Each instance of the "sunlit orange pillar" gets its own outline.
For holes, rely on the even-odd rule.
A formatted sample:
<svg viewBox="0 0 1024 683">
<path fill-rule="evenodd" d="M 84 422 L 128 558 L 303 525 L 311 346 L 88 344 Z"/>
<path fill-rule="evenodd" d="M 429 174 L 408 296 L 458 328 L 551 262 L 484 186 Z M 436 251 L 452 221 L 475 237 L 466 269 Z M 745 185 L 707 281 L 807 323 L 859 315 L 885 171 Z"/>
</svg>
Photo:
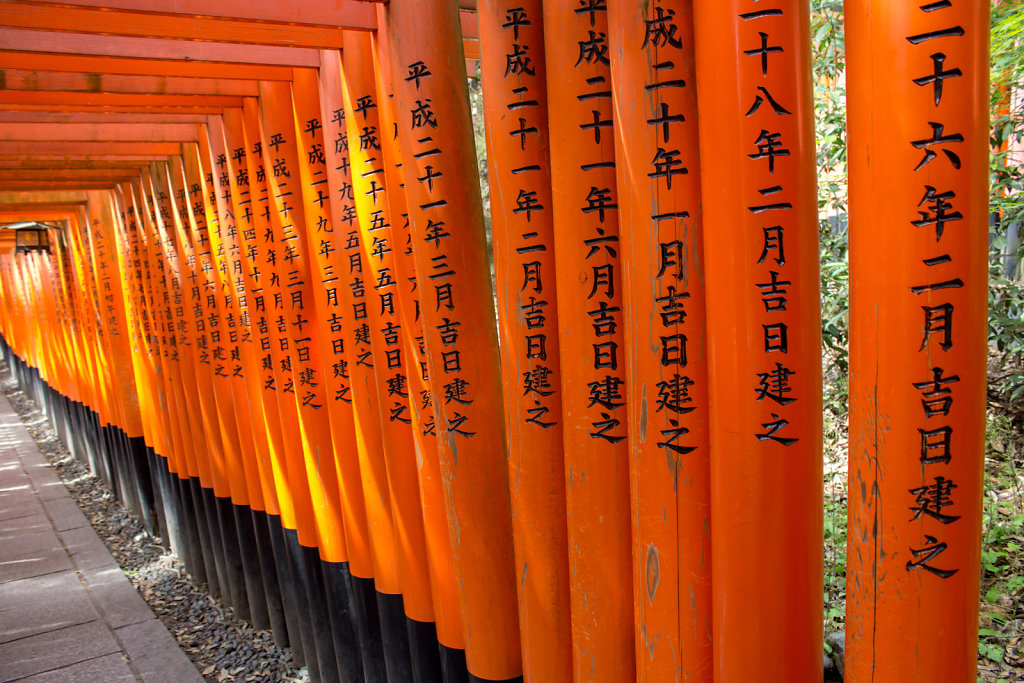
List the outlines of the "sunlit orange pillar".
<svg viewBox="0 0 1024 683">
<path fill-rule="evenodd" d="M 408 372 L 408 402 L 413 420 L 425 538 L 430 568 L 431 591 L 444 672 L 448 680 L 456 680 L 456 673 L 466 676 L 465 646 L 447 517 L 438 447 L 434 404 L 431 396 L 427 365 L 421 302 L 422 293 L 416 268 L 399 138 L 385 134 L 381 140 L 387 186 L 391 189 L 387 196 L 392 218 L 392 236 L 399 248 L 393 251 L 400 285 L 397 294 L 401 314 L 406 360 L 414 369 Z M 374 36 L 374 69 L 377 85 L 381 130 L 397 132 L 391 62 L 392 57 L 387 31 L 378 31 Z M 384 16 L 385 6 L 377 5 L 378 16 Z M 322 69 L 322 84 L 327 87 Z"/>
<path fill-rule="evenodd" d="M 719 683 L 749 680 L 754 671 L 758 680 L 797 683 L 822 679 L 822 596 L 823 592 L 820 314 L 814 142 L 808 3 L 796 0 L 781 0 L 770 5 L 752 0 L 726 0 L 694 4 L 707 319 L 710 406 L 714 676 Z"/>
<path fill-rule="evenodd" d="M 398 131 L 401 143 L 416 262 L 422 278 L 421 308 L 426 328 L 426 347 L 455 564 L 459 585 L 469 673 L 483 680 L 514 680 L 522 674 L 507 466 L 498 349 L 462 45 L 457 8 L 451 3 L 400 0 L 390 3 L 388 28 L 392 49 Z"/>
<path fill-rule="evenodd" d="M 551 148 L 552 207 L 560 335 L 527 334 L 528 356 L 541 361 L 560 353 L 571 605 L 574 679 L 617 682 L 631 678 L 635 673 L 625 349 L 622 283 L 624 276 L 619 235 L 607 3 L 560 0 L 544 3 L 544 28 L 548 83 L 548 113 Z M 526 116 L 514 116 L 503 134 L 525 144 L 534 136 Z"/>
<path fill-rule="evenodd" d="M 609 38 L 616 127 L 619 216 L 623 270 L 626 388 L 628 399 L 636 674 L 639 681 L 685 680 L 711 682 L 712 678 L 711 540 L 707 375 L 700 168 L 696 95 L 692 0 L 665 0 L 655 3 L 632 1 L 609 5 Z"/>
<path fill-rule="evenodd" d="M 365 320 L 367 286 L 362 278 L 362 254 L 348 146 L 340 56 L 337 50 L 321 51 L 319 82 L 322 130 L 329 209 L 324 207 L 334 233 L 322 235 L 317 253 L 317 265 L 334 280 L 326 285 L 324 309 L 332 343 L 331 363 L 350 411 L 357 437 L 353 448 L 348 451 L 348 465 L 353 476 L 344 478 L 345 496 L 361 495 L 364 504 L 362 545 L 358 563 L 352 559 L 353 593 L 367 678 L 383 676 L 409 660 L 407 647 L 387 647 L 396 636 L 394 628 L 379 628 L 380 603 L 395 603 L 401 590 L 389 489 L 383 447 L 376 383 L 369 337 L 355 332 Z"/>
<path fill-rule="evenodd" d="M 957 0 L 930 3 L 853 0 L 846 3 L 848 67 L 850 208 L 850 414 L 846 680 L 860 682 L 975 681 L 976 674 L 986 391 L 988 196 L 988 3 Z"/>
<path fill-rule="evenodd" d="M 504 381 L 505 421 L 509 452 L 509 470 L 525 678 L 530 679 L 571 680 L 572 670 L 567 542 L 560 361 L 553 347 L 545 360 L 532 351 L 531 340 L 542 334 L 554 341 L 558 333 L 558 309 L 555 294 L 555 258 L 548 134 L 547 85 L 541 1 L 491 0 L 478 4 L 491 207 Z M 534 132 L 520 136 L 509 134 L 523 125 Z"/>
</svg>

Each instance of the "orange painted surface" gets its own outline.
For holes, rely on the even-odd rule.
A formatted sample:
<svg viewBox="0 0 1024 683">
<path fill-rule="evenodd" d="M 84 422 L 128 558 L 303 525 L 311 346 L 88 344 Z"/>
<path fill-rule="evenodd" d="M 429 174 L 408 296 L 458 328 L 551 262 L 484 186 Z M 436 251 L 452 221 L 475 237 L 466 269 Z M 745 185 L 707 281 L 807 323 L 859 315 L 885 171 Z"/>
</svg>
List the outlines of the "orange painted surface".
<svg viewBox="0 0 1024 683">
<path fill-rule="evenodd" d="M 407 372 L 409 409 L 413 417 L 413 434 L 416 449 L 425 541 L 427 550 L 434 612 L 439 643 L 453 649 L 464 649 L 465 645 L 443 487 L 436 433 L 434 407 L 431 397 L 425 346 L 421 344 L 425 333 L 419 307 L 422 294 L 412 248 L 412 239 L 399 138 L 383 135 L 381 142 L 389 204 L 392 218 L 392 236 L 399 248 L 393 251 L 400 282 L 397 294 L 401 313 L 406 363 L 415 369 Z M 396 131 L 394 96 L 390 56 L 386 30 L 374 34 L 374 72 L 376 77 L 381 131 Z M 381 6 L 377 12 L 382 18 L 384 10 Z M 322 87 L 329 87 L 322 75 Z"/>
<path fill-rule="evenodd" d="M 75 72 L 153 76 L 163 77 L 210 78 L 210 65 L 202 62 L 178 61 L 117 57 L 17 52 L 0 52 L 0 69 L 22 69 L 32 71 Z M 267 80 L 291 80 L 291 67 L 220 63 L 215 66 L 215 78 L 224 79 Z"/>
<path fill-rule="evenodd" d="M 227 153 L 224 147 L 223 134 L 219 118 L 211 117 L 210 123 L 204 127 L 206 135 L 200 135 L 199 150 L 206 178 L 208 202 L 218 215 L 217 228 L 209 233 L 217 307 L 214 314 L 208 321 L 218 335 L 211 348 L 211 365 L 216 386 L 218 409 L 224 443 L 233 503 L 255 507 L 263 496 L 259 485 L 250 402 L 260 400 L 258 395 L 250 399 L 244 373 L 246 369 L 242 361 L 242 348 L 247 330 L 240 309 L 239 301 L 245 299 L 239 259 L 240 249 L 237 244 L 237 212 L 226 168 Z"/>
<path fill-rule="evenodd" d="M 380 305 L 371 299 L 373 282 L 365 277 L 361 245 L 344 116 L 343 90 L 338 53 L 332 52 L 333 57 L 322 64 L 323 77 L 327 84 L 319 90 L 322 97 L 321 120 L 324 145 L 329 145 L 333 152 L 324 151 L 327 192 L 330 217 L 335 232 L 327 247 L 333 251 L 322 255 L 337 276 L 336 299 L 337 309 L 330 312 L 332 347 L 339 342 L 343 357 L 335 356 L 333 363 L 343 363 L 338 369 L 348 382 L 356 439 L 355 454 L 358 460 L 366 518 L 366 539 L 372 561 L 372 573 L 358 576 L 373 577 L 378 591 L 393 595 L 402 591 L 388 476 L 384 452 L 379 396 L 370 343 L 368 318 L 370 305 Z M 368 571 L 365 565 L 357 569 Z"/>
<path fill-rule="evenodd" d="M 243 230 L 240 235 L 245 257 L 243 267 L 248 278 L 247 291 L 251 299 L 250 323 L 256 345 L 267 439 L 269 462 L 264 464 L 271 474 L 282 524 L 291 529 L 296 529 L 296 496 L 300 502 L 308 496 L 308 489 L 292 487 L 288 465 L 288 450 L 292 446 L 286 446 L 285 435 L 296 433 L 285 428 L 293 422 L 294 402 L 283 400 L 278 390 L 277 375 L 281 368 L 280 343 L 271 325 L 275 293 L 270 289 L 274 281 L 268 238 L 273 235 L 270 225 L 271 210 L 270 197 L 266 182 L 262 149 L 262 128 L 255 100 L 250 100 L 242 115 L 242 144 L 233 143 L 232 156 L 240 149 L 244 154 L 238 164 L 245 167 L 250 195 L 249 230 Z"/>
<path fill-rule="evenodd" d="M 617 682 L 634 676 L 634 661 L 630 525 L 628 443 L 622 298 L 622 250 L 619 242 L 612 99 L 607 38 L 607 12 L 603 5 L 580 11 L 578 3 L 562 0 L 544 4 L 544 33 L 549 83 L 559 84 L 548 91 L 553 209 L 556 283 L 560 338 L 533 339 L 531 353 L 541 358 L 560 353 L 564 440 L 574 679 Z"/>
<path fill-rule="evenodd" d="M 215 73 L 206 78 L 197 78 L 166 76 L 149 76 L 100 73 L 82 73 L 17 69 L 2 69 L 4 90 L 33 91 L 106 92 L 117 93 L 200 95 L 243 96 L 258 96 L 258 86 L 256 80 L 218 79 Z"/>
<path fill-rule="evenodd" d="M 90 193 L 87 213 L 92 225 L 84 226 L 83 237 L 88 236 L 97 284 L 100 324 L 104 331 L 112 358 L 134 359 L 130 341 L 130 329 L 126 314 L 126 303 L 121 291 L 116 254 L 116 242 L 113 231 L 113 217 L 109 196 L 102 193 Z M 123 362 L 111 364 L 116 380 L 115 394 L 121 409 L 122 419 L 119 425 L 129 438 L 143 436 L 143 424 L 139 409 L 139 399 L 134 360 L 127 363 Z"/>
<path fill-rule="evenodd" d="M 496 330 L 469 109 L 457 8 L 439 3 L 417 3 L 405 0 L 390 3 L 387 31 L 392 48 L 397 127 L 401 145 L 414 248 L 422 290 L 421 311 L 426 329 L 425 341 L 456 575 L 459 584 L 468 668 L 477 677 L 501 680 L 522 674 L 514 562 Z"/>
<path fill-rule="evenodd" d="M 434 617 L 411 413 L 409 404 L 408 377 L 420 369 L 406 347 L 398 290 L 403 281 L 394 253 L 403 247 L 398 240 L 388 195 L 392 189 L 387 182 L 382 147 L 388 136 L 381 123 L 370 34 L 346 32 L 347 47 L 342 54 L 344 106 L 354 200 L 358 222 L 360 273 L 366 282 L 367 296 L 366 307 L 370 350 L 375 371 L 382 439 L 387 470 L 405 611 L 410 618 L 422 622 L 434 622 Z"/>
<path fill-rule="evenodd" d="M 270 211 L 270 231 L 263 236 L 268 268 L 265 272 L 278 274 L 265 297 L 277 349 L 277 389 L 281 404 L 282 428 L 291 486 L 301 482 L 311 498 L 295 499 L 300 543 L 308 547 L 319 546 L 323 558 L 339 562 L 346 554 L 339 510 L 328 506 L 318 463 L 325 462 L 333 469 L 333 454 L 324 387 L 320 341 L 315 332 L 315 309 L 304 229 L 305 211 L 300 185 L 297 143 L 290 85 L 282 83 L 261 83 L 260 112 L 263 124 L 261 144 Z"/>
<path fill-rule="evenodd" d="M 242 98 L 237 96 L 215 95 L 140 94 L 136 93 L 35 91 L 31 90 L 0 90 L 0 105 L 87 105 L 91 107 L 102 106 L 133 106 L 156 107 L 165 106 L 188 107 L 238 107 L 242 105 Z"/>
<path fill-rule="evenodd" d="M 563 442 L 560 362 L 554 348 L 542 359 L 532 345 L 540 334 L 554 342 L 559 332 L 558 304 L 555 294 L 555 262 L 548 134 L 547 82 L 541 2 L 495 1 L 480 3 L 479 26 L 484 47 L 481 70 L 485 92 L 484 105 L 502 359 L 506 433 L 509 451 L 509 471 L 524 672 L 525 678 L 572 679 L 572 654 Z M 537 132 L 519 137 L 509 133 L 523 126 Z"/>
<path fill-rule="evenodd" d="M 609 6 L 609 41 L 616 120 L 619 220 L 622 251 L 624 309 L 626 385 L 628 400 L 636 670 L 637 681 L 712 681 L 710 454 L 708 429 L 707 360 L 700 175 L 692 1 L 664 0 L 656 3 L 632 2 Z"/>
<path fill-rule="evenodd" d="M 138 169 L 105 169 L 101 168 L 89 169 L 16 169 L 0 168 L 0 182 L 18 181 L 22 180 L 33 181 L 44 181 L 48 180 L 63 181 L 69 181 L 82 180 L 86 181 L 127 182 L 139 177 Z"/>
<path fill-rule="evenodd" d="M 372 4 L 368 2 L 357 2 L 330 0 L 313 0 L 302 5 L 286 2 L 262 2 L 254 5 L 250 0 L 222 0 L 215 5 L 199 0 L 63 0 L 59 4 L 75 5 L 85 7 L 100 7 L 168 15 L 195 15 L 274 22 L 279 22 L 370 29 L 375 27 Z"/>
<path fill-rule="evenodd" d="M 814 143 L 807 3 L 788 1 L 765 7 L 751 0 L 731 0 L 694 5 L 706 277 L 710 407 L 712 536 L 713 636 L 716 680 L 743 680 L 750 675 L 749 662 L 757 662 L 758 676 L 765 681 L 820 681 L 822 676 L 822 578 L 821 345 Z"/>
<path fill-rule="evenodd" d="M 227 218 L 227 224 L 212 237 L 223 299 L 228 310 L 227 333 L 231 349 L 227 360 L 227 371 L 231 376 L 235 412 L 239 421 L 238 434 L 244 457 L 246 484 L 250 497 L 250 506 L 274 514 L 279 514 L 271 466 L 269 428 L 260 377 L 250 313 L 251 283 L 247 277 L 242 234 L 251 229 L 248 212 L 248 184 L 239 184 L 234 163 L 238 160 L 235 152 L 239 147 L 244 154 L 244 143 L 230 143 L 220 119 L 211 116 L 207 126 L 210 137 L 212 164 L 216 171 L 217 199 L 220 215 Z M 237 135 L 241 139 L 241 117 L 237 111 Z"/>
<path fill-rule="evenodd" d="M 142 154 L 173 155 L 180 153 L 180 144 L 171 142 L 158 143 L 140 142 L 91 142 L 75 141 L 53 142 L 28 142 L 24 141 L 14 142 L 0 141 L 0 154 L 9 155 L 90 155 L 94 154 L 113 155 L 137 155 Z M 3 190 L 8 191 L 12 188 L 4 186 Z"/>
<path fill-rule="evenodd" d="M 343 403 L 334 390 L 333 342 L 328 340 L 333 326 L 328 320 L 326 286 L 317 286 L 333 276 L 332 270 L 325 275 L 320 267 L 319 252 L 323 247 L 318 236 L 331 226 L 331 214 L 323 208 L 323 193 L 315 191 L 327 185 L 323 156 L 319 154 L 323 147 L 323 139 L 318 128 L 320 109 L 315 71 L 310 69 L 296 70 L 290 103 L 292 111 L 290 131 L 286 134 L 292 139 L 296 155 L 293 170 L 297 177 L 302 212 L 293 216 L 299 236 L 298 243 L 304 255 L 310 286 L 306 291 L 317 354 L 316 365 L 322 386 L 322 405 L 312 416 L 319 419 L 317 437 L 323 444 L 317 455 L 316 475 L 322 483 L 323 491 L 317 519 L 330 521 L 320 524 L 321 537 L 327 540 L 321 548 L 321 556 L 328 561 L 348 561 L 347 534 L 342 534 L 345 519 L 340 487 L 341 479 L 347 472 L 342 469 L 344 463 L 351 460 L 351 455 L 356 439 L 351 413 L 331 409 L 331 404 Z M 346 504 L 359 505 L 363 501 L 357 500 Z"/>
<path fill-rule="evenodd" d="M 918 3 L 850 2 L 846 6 L 848 65 L 849 124 L 851 321 L 850 326 L 850 431 L 846 681 L 975 681 L 976 671 L 985 417 L 988 215 L 988 3 L 934 3 L 930 12 Z"/>
<path fill-rule="evenodd" d="M 134 36 L 183 40 L 305 47 L 342 47 L 340 33 L 332 26 L 309 26 L 203 17 L 180 14 L 163 14 L 101 10 L 97 8 L 54 7 L 36 3 L 5 2 L 3 21 L 5 26 L 37 30 L 78 32 L 97 31 L 107 35 Z M 208 14 L 211 8 L 207 7 L 199 14 Z"/>
<path fill-rule="evenodd" d="M 93 56 L 129 57 L 141 59 L 184 60 L 212 63 L 222 62 L 279 66 L 313 66 L 318 58 L 316 49 L 253 45 L 239 45 L 228 43 L 173 40 L 166 39 L 53 32 L 4 27 L 0 26 L 0 43 L 7 51 L 26 52 L 63 53 Z"/>
</svg>

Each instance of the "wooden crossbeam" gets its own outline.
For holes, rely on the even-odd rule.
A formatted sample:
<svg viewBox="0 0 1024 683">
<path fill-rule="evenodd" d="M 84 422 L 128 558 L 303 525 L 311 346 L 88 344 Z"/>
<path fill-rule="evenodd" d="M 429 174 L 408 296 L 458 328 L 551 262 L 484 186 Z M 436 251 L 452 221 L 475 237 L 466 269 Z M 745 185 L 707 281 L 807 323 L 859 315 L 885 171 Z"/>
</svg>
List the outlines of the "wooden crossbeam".
<svg viewBox="0 0 1024 683">
<path fill-rule="evenodd" d="M 333 26 L 313 26 L 232 19 L 130 11 L 111 11 L 94 7 L 56 7 L 47 3 L 1 2 L 0 7 L 0 25 L 8 27 L 52 31 L 93 32 L 116 36 L 129 36 L 215 42 L 314 48 L 342 47 L 340 29 Z"/>
<path fill-rule="evenodd" d="M 139 168 L 91 168 L 69 169 L 32 169 L 28 168 L 14 169 L 0 168 L 0 186 L 11 180 L 34 180 L 47 181 L 51 180 L 60 181 L 69 180 L 104 181 L 125 181 L 133 179 L 139 176 Z"/>
<path fill-rule="evenodd" d="M 57 158 L 43 159 L 22 156 L 24 157 L 0 158 L 0 169 L 58 170 L 104 168 L 110 169 L 119 168 L 137 169 L 151 162 L 162 160 L 166 157 L 152 156 L 131 159 L 117 158 L 107 159 L 91 158 L 70 160 Z"/>
<path fill-rule="evenodd" d="M 203 62 L 156 60 L 145 58 L 78 55 L 72 54 L 52 54 L 29 52 L 4 52 L 4 45 L 0 44 L 0 68 L 58 72 L 74 72 L 194 78 L 209 78 L 211 74 L 210 64 Z M 291 80 L 291 67 L 230 63 L 216 64 L 215 77 L 221 79 L 266 80 Z"/>
<path fill-rule="evenodd" d="M 96 34 L 43 31 L 0 27 L 0 44 L 5 50 L 17 52 L 70 54 L 164 60 L 181 60 L 195 62 L 234 63 L 279 66 L 317 66 L 319 53 L 314 49 L 253 45 L 100 35 Z"/>
<path fill-rule="evenodd" d="M 156 107 L 164 106 L 220 108 L 241 107 L 244 100 L 240 97 L 215 95 L 176 95 L 124 93 L 58 92 L 48 91 L 8 91 L 0 91 L 0 107 L 7 105 L 84 105 L 91 107 L 114 106 Z"/>
<path fill-rule="evenodd" d="M 198 134 L 198 124 L 100 123 L 68 123 L 60 125 L 45 123 L 8 123 L 0 128 L 0 141 L 56 141 L 60 140 L 79 141 L 92 141 L 185 142 L 197 140 Z"/>
<path fill-rule="evenodd" d="M 80 103 L 42 104 L 0 104 L 0 109 L 10 112 L 31 112 L 56 113 L 130 114 L 135 113 L 159 115 L 206 115 L 222 113 L 227 108 L 212 106 L 196 106 L 192 107 L 129 105 L 94 105 L 87 102 Z"/>
<path fill-rule="evenodd" d="M 152 93 L 186 95 L 257 96 L 259 84 L 254 80 L 128 75 L 100 73 L 76 73 L 18 69 L 0 69 L 0 90 L 21 91 L 67 91 L 74 92 L 144 94 Z"/>
<path fill-rule="evenodd" d="M 205 123 L 208 116 L 200 114 L 168 113 L 115 113 L 104 111 L 62 112 L 29 111 L 11 110 L 0 110 L 0 123 L 45 123 L 54 124 L 79 123 Z"/>
<path fill-rule="evenodd" d="M 180 153 L 180 144 L 172 142 L 102 142 L 80 141 L 30 142 L 22 141 L 0 141 L 0 155 L 84 155 L 88 156 L 95 155 L 127 156 L 140 154 L 170 156 Z"/>
<path fill-rule="evenodd" d="M 155 13 L 172 16 L 177 15 L 205 18 L 213 17 L 242 20 L 302 24 L 314 26 L 332 26 L 367 30 L 376 28 L 375 3 L 356 0 L 309 0 L 301 3 L 284 0 L 219 0 L 212 2 L 205 0 L 60 0 L 60 2 L 43 2 L 38 4 L 53 5 L 69 5 L 80 7 Z"/>
</svg>

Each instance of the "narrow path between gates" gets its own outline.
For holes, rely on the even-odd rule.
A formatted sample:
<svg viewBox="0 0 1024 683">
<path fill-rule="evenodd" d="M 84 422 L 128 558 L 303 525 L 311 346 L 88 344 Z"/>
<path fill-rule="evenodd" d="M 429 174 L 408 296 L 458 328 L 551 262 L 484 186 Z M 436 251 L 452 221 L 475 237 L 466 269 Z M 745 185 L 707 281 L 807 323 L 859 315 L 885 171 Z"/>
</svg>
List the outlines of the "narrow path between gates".
<svg viewBox="0 0 1024 683">
<path fill-rule="evenodd" d="M 190 683 L 203 680 L 169 632 L 141 598 L 103 544 L 20 421 L 6 397 L 0 394 L 0 682 L 47 683 L 99 680 L 108 683 L 131 681 Z"/>
</svg>

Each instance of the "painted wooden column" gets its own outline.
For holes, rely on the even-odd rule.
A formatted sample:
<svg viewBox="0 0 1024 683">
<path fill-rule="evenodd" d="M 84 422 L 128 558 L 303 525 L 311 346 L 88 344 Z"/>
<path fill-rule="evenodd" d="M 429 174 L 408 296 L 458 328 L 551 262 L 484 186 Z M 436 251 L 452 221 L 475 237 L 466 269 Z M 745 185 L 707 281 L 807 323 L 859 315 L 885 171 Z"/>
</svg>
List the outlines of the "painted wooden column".
<svg viewBox="0 0 1024 683">
<path fill-rule="evenodd" d="M 822 676 L 822 577 L 821 346 L 814 144 L 808 5 L 796 0 L 778 0 L 769 4 L 752 0 L 727 0 L 694 5 L 705 256 L 710 409 L 714 674 L 716 682 L 745 681 L 754 669 L 763 681 L 820 681 Z"/>
<path fill-rule="evenodd" d="M 986 388 L 988 204 L 988 73 L 989 3 L 963 0 L 876 2 L 853 0 L 846 3 L 850 198 L 850 431 L 846 681 L 972 681 L 976 679 Z"/>
<path fill-rule="evenodd" d="M 574 680 L 622 681 L 635 674 L 629 487 L 628 432 L 621 248 L 619 240 L 613 112 L 607 2 L 545 1 L 543 18 L 548 82 L 548 122 L 551 148 L 552 210 L 556 259 L 555 276 L 560 335 L 528 335 L 529 355 L 542 363 L 555 354 L 560 354 L 571 606 Z M 534 134 L 524 116 L 512 119 L 505 134 L 526 144 Z"/>
<path fill-rule="evenodd" d="M 559 318 L 555 287 L 554 229 L 548 135 L 547 81 L 541 1 L 492 0 L 478 4 L 485 119 L 499 325 L 501 340 L 506 433 L 509 451 L 509 472 L 525 677 L 571 680 L 572 664 L 560 361 L 553 345 L 546 359 L 534 352 L 537 337 L 557 339 Z M 521 127 L 533 132 L 521 135 L 512 133 Z"/>
<path fill-rule="evenodd" d="M 388 30 L 392 50 L 398 130 L 402 150 L 416 261 L 421 277 L 421 310 L 426 328 L 426 348 L 456 573 L 459 585 L 469 673 L 482 681 L 518 679 L 522 674 L 505 438 L 496 327 L 488 265 L 461 36 L 455 4 L 401 0 L 390 4 Z"/>
<path fill-rule="evenodd" d="M 712 652 L 710 468 L 702 219 L 692 0 L 661 0 L 609 4 L 609 39 L 616 128 L 619 218 L 623 269 L 626 387 L 628 404 L 635 634 L 637 680 L 712 681 Z"/>
<path fill-rule="evenodd" d="M 401 152 L 396 119 L 392 73 L 392 58 L 387 30 L 374 33 L 374 72 L 376 77 L 380 119 L 382 153 L 392 222 L 392 236 L 397 242 L 393 254 L 400 284 L 397 297 L 402 319 L 402 334 L 407 363 L 415 369 L 407 372 L 409 409 L 413 419 L 413 432 L 418 460 L 418 472 L 424 519 L 424 533 L 430 569 L 431 591 L 445 679 L 448 683 L 465 680 L 468 675 L 460 609 L 438 449 L 435 413 L 429 382 L 421 301 L 422 292 L 416 268 Z M 385 12 L 384 6 L 379 4 L 377 11 L 381 17 Z"/>
</svg>

